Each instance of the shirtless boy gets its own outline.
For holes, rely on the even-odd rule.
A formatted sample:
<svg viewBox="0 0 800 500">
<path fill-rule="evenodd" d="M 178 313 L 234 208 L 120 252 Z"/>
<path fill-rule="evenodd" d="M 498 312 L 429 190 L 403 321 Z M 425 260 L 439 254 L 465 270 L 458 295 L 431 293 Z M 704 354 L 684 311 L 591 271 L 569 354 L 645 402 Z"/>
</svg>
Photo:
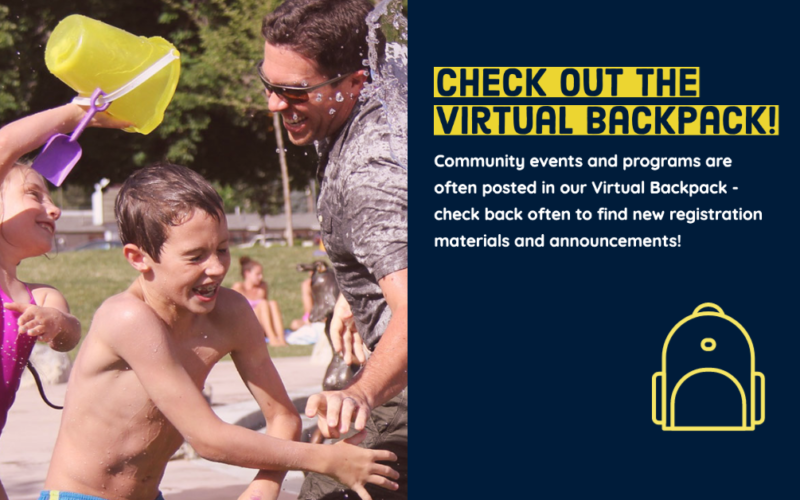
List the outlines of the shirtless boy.
<svg viewBox="0 0 800 500">
<path fill-rule="evenodd" d="M 205 459 L 261 470 L 240 499 L 276 499 L 286 469 L 322 472 L 352 487 L 365 500 L 370 498 L 363 486 L 369 482 L 394 490 L 397 472 L 375 461 L 395 461 L 396 457 L 392 452 L 367 450 L 352 445 L 356 441 L 330 446 L 292 442 L 300 433 L 300 420 L 269 357 L 260 325 L 244 296 L 220 286 L 230 265 L 228 231 L 220 197 L 202 177 L 185 167 L 163 164 L 137 171 L 126 181 L 118 195 L 115 208 L 125 258 L 140 274 L 127 290 L 106 300 L 98 309 L 71 372 L 60 430 L 41 499 L 160 500 L 159 484 L 169 459 L 185 439 Z M 267 420 L 267 435 L 219 421 L 200 392 L 211 367 L 228 353 Z"/>
</svg>

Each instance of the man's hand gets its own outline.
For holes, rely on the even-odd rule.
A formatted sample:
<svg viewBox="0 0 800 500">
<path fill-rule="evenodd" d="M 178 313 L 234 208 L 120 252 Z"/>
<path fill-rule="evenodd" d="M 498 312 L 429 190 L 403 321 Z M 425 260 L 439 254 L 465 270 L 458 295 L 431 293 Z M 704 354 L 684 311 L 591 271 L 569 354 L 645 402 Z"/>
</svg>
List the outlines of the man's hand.
<svg viewBox="0 0 800 500">
<path fill-rule="evenodd" d="M 362 339 L 356 329 L 353 314 L 350 307 L 343 294 L 340 294 L 335 305 L 330 326 L 330 333 L 333 346 L 335 352 L 343 355 L 344 360 L 347 365 L 354 364 L 354 355 L 359 364 L 364 364 L 366 360 Z"/>
<path fill-rule="evenodd" d="M 39 340 L 50 343 L 63 331 L 64 322 L 66 318 L 64 313 L 53 307 L 42 307 L 34 304 L 10 303 L 5 306 L 10 310 L 22 313 L 18 320 L 19 334 L 25 334 L 32 336 L 39 337 Z"/>
<path fill-rule="evenodd" d="M 323 435 L 327 438 L 337 438 L 349 431 L 351 422 L 355 422 L 354 427 L 358 432 L 364 429 L 372 409 L 372 405 L 364 394 L 351 388 L 340 391 L 325 391 L 311 396 L 307 402 L 305 413 L 309 418 L 318 417 L 318 426 Z"/>
</svg>

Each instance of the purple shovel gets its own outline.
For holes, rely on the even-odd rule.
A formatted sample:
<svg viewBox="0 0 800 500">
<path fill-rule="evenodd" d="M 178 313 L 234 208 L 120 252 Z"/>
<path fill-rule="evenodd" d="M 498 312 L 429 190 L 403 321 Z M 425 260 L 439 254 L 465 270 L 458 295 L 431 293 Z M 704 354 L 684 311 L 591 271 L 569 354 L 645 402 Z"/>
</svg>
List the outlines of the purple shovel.
<svg viewBox="0 0 800 500">
<path fill-rule="evenodd" d="M 82 150 L 77 140 L 91 119 L 97 112 L 106 110 L 112 104 L 108 101 L 98 107 L 97 103 L 98 97 L 107 95 L 98 88 L 92 94 L 90 108 L 71 135 L 57 134 L 52 136 L 33 163 L 32 168 L 56 186 L 60 186 L 82 156 Z"/>
</svg>

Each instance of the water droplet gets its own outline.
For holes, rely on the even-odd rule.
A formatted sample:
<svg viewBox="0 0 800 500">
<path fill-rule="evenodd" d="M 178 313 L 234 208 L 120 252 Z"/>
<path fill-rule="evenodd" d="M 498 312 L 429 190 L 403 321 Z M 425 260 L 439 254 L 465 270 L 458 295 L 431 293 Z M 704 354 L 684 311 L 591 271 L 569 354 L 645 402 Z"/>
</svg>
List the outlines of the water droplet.
<svg viewBox="0 0 800 500">
<path fill-rule="evenodd" d="M 336 110 L 332 108 L 329 110 L 329 114 L 332 115 L 336 113 Z"/>
<path fill-rule="evenodd" d="M 365 66 L 369 66 L 369 64 L 370 64 L 368 59 L 363 59 L 362 61 L 362 65 Z"/>
<path fill-rule="evenodd" d="M 279 153 L 280 152 L 279 148 L 276 148 L 276 153 Z"/>
<path fill-rule="evenodd" d="M 340 91 L 335 94 L 335 100 L 338 102 L 343 102 L 344 100 L 344 98 Z"/>
<path fill-rule="evenodd" d="M 368 77 L 369 75 L 369 71 L 367 70 L 364 71 L 364 76 Z"/>
<path fill-rule="evenodd" d="M 299 118 L 297 114 L 295 112 L 292 116 L 292 121 L 297 121 Z"/>
<path fill-rule="evenodd" d="M 302 88 L 303 87 L 307 87 L 308 85 L 307 81 L 303 80 L 301 83 Z"/>
<path fill-rule="evenodd" d="M 321 102 L 322 100 L 322 94 L 320 93 L 319 92 L 316 96 L 316 102 Z"/>
</svg>

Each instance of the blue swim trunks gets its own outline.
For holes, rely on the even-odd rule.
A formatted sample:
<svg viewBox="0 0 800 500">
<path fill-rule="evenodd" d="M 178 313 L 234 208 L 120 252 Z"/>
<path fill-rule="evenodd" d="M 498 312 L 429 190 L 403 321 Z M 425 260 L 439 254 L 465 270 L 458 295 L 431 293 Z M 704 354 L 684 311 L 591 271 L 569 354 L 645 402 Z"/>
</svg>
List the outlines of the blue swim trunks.
<svg viewBox="0 0 800 500">
<path fill-rule="evenodd" d="M 78 493 L 56 491 L 54 490 L 46 490 L 41 492 L 39 500 L 106 500 L 102 498 Z M 160 492 L 155 500 L 165 500 Z"/>
</svg>

